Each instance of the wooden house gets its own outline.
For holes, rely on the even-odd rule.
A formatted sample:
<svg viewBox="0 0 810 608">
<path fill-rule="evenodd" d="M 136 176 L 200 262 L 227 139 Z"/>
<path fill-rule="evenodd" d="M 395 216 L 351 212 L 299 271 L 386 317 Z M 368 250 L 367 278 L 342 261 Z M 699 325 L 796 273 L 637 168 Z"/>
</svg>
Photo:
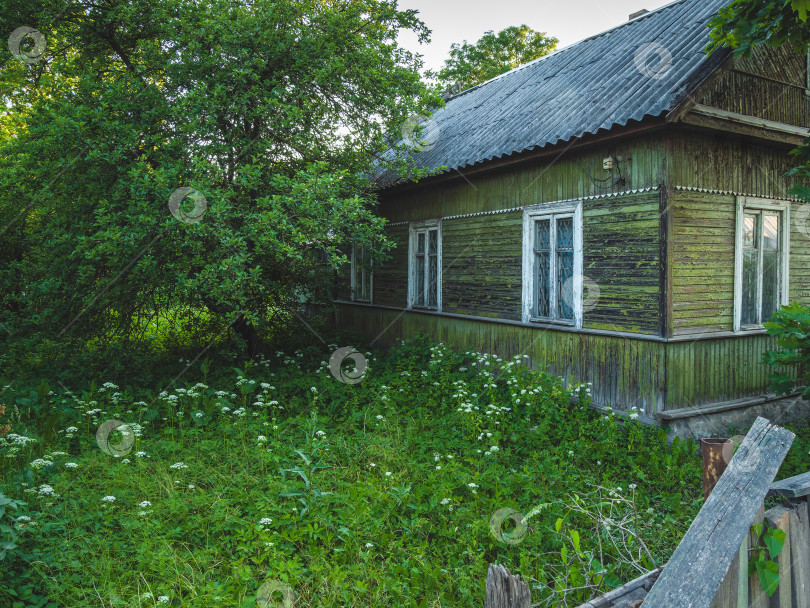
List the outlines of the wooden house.
<svg viewBox="0 0 810 608">
<path fill-rule="evenodd" d="M 761 323 L 788 300 L 810 304 L 810 208 L 787 193 L 792 180 L 785 175 L 795 162 L 787 153 L 807 137 L 810 124 L 810 82 L 808 58 L 786 49 L 757 49 L 750 58 L 736 58 L 723 49 L 707 57 L 708 21 L 728 0 L 679 0 L 518 68 L 453 97 L 424 124 L 414 162 L 437 173 L 418 182 L 406 182 L 391 172 L 379 176 L 380 211 L 396 246 L 389 261 L 368 266 L 362 251 L 355 251 L 344 287 L 337 294 L 337 324 L 360 332 L 376 345 L 423 332 L 449 345 L 509 356 L 526 353 L 534 365 L 577 381 L 592 382 L 593 405 L 623 410 L 636 407 L 647 421 L 690 424 L 719 413 L 725 422 L 760 411 L 772 400 L 760 354 L 773 345 Z"/>
</svg>

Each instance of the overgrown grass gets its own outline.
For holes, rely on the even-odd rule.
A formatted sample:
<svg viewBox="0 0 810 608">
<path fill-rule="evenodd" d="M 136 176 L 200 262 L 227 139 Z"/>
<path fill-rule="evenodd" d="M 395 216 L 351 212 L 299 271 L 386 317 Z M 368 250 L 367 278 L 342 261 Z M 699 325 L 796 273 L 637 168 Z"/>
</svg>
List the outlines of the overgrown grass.
<svg viewBox="0 0 810 608">
<path fill-rule="evenodd" d="M 0 447 L 1 493 L 24 503 L 0 515 L 6 543 L 16 534 L 16 547 L 6 550 L 0 587 L 0 604 L 19 606 L 256 606 L 257 589 L 270 580 L 294 591 L 296 606 L 482 606 L 487 565 L 497 561 L 531 582 L 534 601 L 574 606 L 589 598 L 594 586 L 604 590 L 666 561 L 701 505 L 700 461 L 692 442 L 667 445 L 664 432 L 590 410 L 587 386 L 573 387 L 578 404 L 560 380 L 525 368 L 524 363 L 412 341 L 387 354 L 368 355 L 369 368 L 360 384 L 338 383 L 325 364 L 335 345 L 230 367 L 220 360 L 193 366 L 170 391 L 99 383 L 70 397 L 41 384 L 38 393 L 8 391 L 1 397 L 12 429 Z M 130 423 L 138 436 L 129 452 L 117 458 L 98 448 L 96 428 L 111 418 Z M 617 531 L 591 517 L 610 502 L 630 528 L 622 537 L 628 553 L 613 545 Z M 506 507 L 524 514 L 526 529 L 490 525 L 494 513 Z M 163 370 L 169 378 L 181 372 L 186 362 L 177 362 L 177 370 Z"/>
</svg>

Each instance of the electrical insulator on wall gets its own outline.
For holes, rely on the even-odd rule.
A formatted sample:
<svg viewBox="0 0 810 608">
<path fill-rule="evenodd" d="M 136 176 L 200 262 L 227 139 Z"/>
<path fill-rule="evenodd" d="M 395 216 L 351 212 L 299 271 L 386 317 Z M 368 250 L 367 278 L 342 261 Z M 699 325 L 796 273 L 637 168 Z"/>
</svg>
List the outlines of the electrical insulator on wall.
<svg viewBox="0 0 810 608">
<path fill-rule="evenodd" d="M 612 171 L 614 167 L 614 161 L 612 157 L 608 157 L 603 159 L 603 169 L 606 171 Z"/>
</svg>

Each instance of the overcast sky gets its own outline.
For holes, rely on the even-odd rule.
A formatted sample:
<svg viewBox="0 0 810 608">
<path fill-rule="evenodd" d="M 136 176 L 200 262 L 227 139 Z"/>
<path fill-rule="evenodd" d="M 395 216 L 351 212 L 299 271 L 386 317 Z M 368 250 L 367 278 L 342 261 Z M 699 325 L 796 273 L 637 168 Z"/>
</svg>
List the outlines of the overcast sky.
<svg viewBox="0 0 810 608">
<path fill-rule="evenodd" d="M 510 26 L 525 24 L 560 40 L 558 49 L 610 28 L 628 19 L 629 14 L 645 8 L 649 10 L 668 4 L 671 0 L 613 0 L 608 2 L 595 0 L 399 0 L 399 9 L 415 9 L 419 11 L 420 17 L 432 31 L 431 45 L 419 45 L 415 36 L 402 36 L 400 43 L 410 50 L 421 53 L 425 58 L 426 68 L 439 69 L 448 55 L 451 43 L 466 40 L 472 43 L 480 38 L 487 30 L 498 31 Z"/>
</svg>

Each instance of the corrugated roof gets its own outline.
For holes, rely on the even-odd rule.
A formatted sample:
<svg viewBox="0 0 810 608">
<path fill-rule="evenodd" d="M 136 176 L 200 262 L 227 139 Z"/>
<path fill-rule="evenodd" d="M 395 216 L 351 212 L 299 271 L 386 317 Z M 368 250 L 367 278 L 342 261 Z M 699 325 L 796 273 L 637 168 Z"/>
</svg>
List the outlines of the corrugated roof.
<svg viewBox="0 0 810 608">
<path fill-rule="evenodd" d="M 679 0 L 510 71 L 453 97 L 423 127 L 424 149 L 413 155 L 416 166 L 434 169 L 444 166 L 450 171 L 551 145 L 667 112 L 677 105 L 691 76 L 706 67 L 707 57 L 704 50 L 709 41 L 708 20 L 731 0 Z M 387 187 L 401 181 L 394 172 L 386 172 L 377 177 L 378 186 Z"/>
</svg>

